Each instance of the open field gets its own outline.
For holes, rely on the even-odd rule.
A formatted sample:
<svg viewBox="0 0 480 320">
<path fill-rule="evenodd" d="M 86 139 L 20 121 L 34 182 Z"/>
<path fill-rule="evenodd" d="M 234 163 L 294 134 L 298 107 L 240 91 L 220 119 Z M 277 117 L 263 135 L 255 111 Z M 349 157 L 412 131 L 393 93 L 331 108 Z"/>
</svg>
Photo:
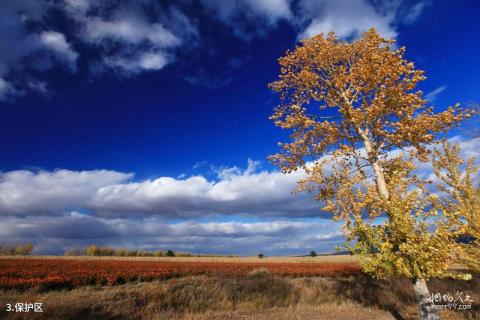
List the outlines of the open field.
<svg viewBox="0 0 480 320">
<path fill-rule="evenodd" d="M 310 258 L 284 257 L 260 259 L 256 258 L 140 258 L 33 257 L 0 259 L 0 318 L 13 319 L 35 318 L 40 319 L 238 319 L 336 319 L 417 319 L 417 308 L 411 285 L 407 280 L 395 279 L 385 281 L 372 279 L 359 271 L 358 264 L 349 256 L 329 256 Z M 474 303 L 470 311 L 442 311 L 443 319 L 480 319 L 480 279 L 476 274 L 472 281 L 436 280 L 430 282 L 431 291 L 446 293 L 465 292 L 472 296 Z M 5 305 L 19 302 L 43 302 L 45 313 L 27 314 L 6 312 Z"/>
<path fill-rule="evenodd" d="M 35 287 L 46 288 L 71 288 L 86 285 L 111 285 L 134 281 L 144 281 L 161 280 L 190 275 L 210 275 L 243 276 L 255 269 L 265 268 L 274 274 L 289 276 L 313 276 L 356 272 L 360 271 L 359 264 L 352 262 L 331 262 L 332 259 L 317 259 L 318 263 L 314 263 L 312 258 L 307 262 L 287 262 L 289 258 L 268 260 L 243 258 L 179 258 L 178 260 L 165 258 L 119 258 L 115 259 L 101 258 L 62 258 L 58 259 L 50 258 L 34 258 L 19 258 L 0 259 L 0 288 L 9 289 L 23 289 Z"/>
<path fill-rule="evenodd" d="M 162 261 L 187 262 L 191 261 L 198 262 L 220 262 L 243 263 L 292 263 L 296 262 L 305 263 L 358 263 L 358 257 L 351 255 L 319 255 L 315 257 L 307 256 L 300 257 L 298 256 L 268 256 L 260 259 L 256 256 L 236 257 L 132 257 L 110 256 L 0 256 L 0 259 L 9 259 L 20 260 L 25 259 L 27 260 L 36 259 L 71 260 L 117 260 L 140 261 Z"/>
</svg>

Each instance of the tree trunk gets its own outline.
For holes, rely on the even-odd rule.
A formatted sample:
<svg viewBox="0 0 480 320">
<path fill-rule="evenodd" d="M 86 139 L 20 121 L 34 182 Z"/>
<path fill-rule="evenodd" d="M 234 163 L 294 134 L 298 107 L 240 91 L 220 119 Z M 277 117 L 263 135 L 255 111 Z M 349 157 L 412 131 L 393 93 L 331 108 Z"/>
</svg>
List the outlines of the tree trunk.
<svg viewBox="0 0 480 320">
<path fill-rule="evenodd" d="M 371 164 L 376 179 L 376 183 L 377 189 L 379 193 L 384 199 L 388 199 L 390 198 L 388 189 L 385 180 L 383 169 L 378 162 L 379 161 L 373 161 Z"/>
<path fill-rule="evenodd" d="M 374 158 L 372 158 L 373 147 L 369 139 L 363 131 L 359 130 L 361 136 L 363 140 L 365 149 L 367 153 L 369 160 L 371 166 L 374 172 L 376 184 L 377 189 L 379 194 L 383 199 L 388 200 L 389 198 L 389 191 L 386 183 L 384 174 L 383 169 L 378 161 Z"/>
<path fill-rule="evenodd" d="M 413 282 L 413 286 L 416 297 L 420 310 L 420 320 L 440 320 L 438 312 L 434 305 L 425 280 L 423 279 L 415 279 Z"/>
</svg>

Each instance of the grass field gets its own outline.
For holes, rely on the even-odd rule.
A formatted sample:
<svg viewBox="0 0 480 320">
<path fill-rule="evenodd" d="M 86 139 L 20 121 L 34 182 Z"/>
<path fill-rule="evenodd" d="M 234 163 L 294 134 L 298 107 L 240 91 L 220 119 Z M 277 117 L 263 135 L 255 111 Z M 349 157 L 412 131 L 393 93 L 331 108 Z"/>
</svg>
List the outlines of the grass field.
<svg viewBox="0 0 480 320">
<path fill-rule="evenodd" d="M 319 257 L 221 258 L 210 257 L 190 258 L 42 257 L 0 257 L 0 319 L 34 318 L 43 319 L 303 319 L 417 319 L 417 310 L 411 285 L 407 280 L 395 279 L 386 281 L 374 280 L 359 271 L 358 261 L 353 256 L 319 256 Z M 473 281 L 435 280 L 430 282 L 431 292 L 453 293 L 459 291 L 469 293 L 475 303 L 470 311 L 441 311 L 444 319 L 479 319 L 480 284 L 479 277 L 475 275 Z M 6 304 L 18 303 L 41 302 L 44 306 L 44 313 L 23 314 L 6 311 Z"/>
<path fill-rule="evenodd" d="M 338 263 L 325 261 L 321 263 L 293 262 L 286 262 L 279 259 L 264 263 L 262 259 L 252 260 L 238 260 L 219 259 L 215 261 L 202 258 L 176 261 L 172 259 L 108 259 L 45 259 L 0 259 L 0 288 L 9 289 L 23 289 L 37 287 L 43 289 L 55 289 L 72 288 L 84 285 L 113 285 L 136 281 L 144 281 L 163 280 L 185 276 L 198 275 L 208 275 L 212 276 L 219 275 L 233 277 L 246 275 L 253 270 L 263 268 L 273 274 L 285 276 L 315 276 L 359 272 L 360 268 L 357 263 Z"/>
</svg>

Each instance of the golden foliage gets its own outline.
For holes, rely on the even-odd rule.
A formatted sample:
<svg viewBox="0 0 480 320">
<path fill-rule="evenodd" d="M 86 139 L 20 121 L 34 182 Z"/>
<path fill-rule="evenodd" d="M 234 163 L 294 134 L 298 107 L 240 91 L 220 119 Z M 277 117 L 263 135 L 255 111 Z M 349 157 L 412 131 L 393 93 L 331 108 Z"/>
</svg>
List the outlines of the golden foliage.
<svg viewBox="0 0 480 320">
<path fill-rule="evenodd" d="M 468 243 L 460 243 L 457 253 L 458 258 L 465 264 L 475 271 L 480 271 L 480 193 L 479 177 L 480 169 L 475 163 L 473 158 L 466 160 L 466 167 L 464 171 L 460 169 L 465 163 L 459 156 L 459 146 L 445 143 L 443 152 L 435 150 L 433 162 L 433 166 L 435 174 L 440 180 L 439 189 L 444 196 L 432 198 L 433 206 L 441 212 L 443 217 L 450 223 L 446 232 L 457 238 L 463 237 Z"/>
<path fill-rule="evenodd" d="M 430 146 L 438 141 L 438 135 L 472 114 L 456 105 L 438 113 L 428 106 L 421 91 L 416 91 L 417 84 L 425 79 L 424 72 L 416 69 L 413 63 L 404 59 L 405 48 L 395 49 L 392 40 L 384 39 L 372 28 L 363 34 L 359 40 L 349 43 L 340 41 L 333 33 L 321 34 L 305 40 L 292 51 L 288 51 L 279 61 L 281 68 L 279 79 L 269 85 L 281 98 L 281 104 L 276 108 L 271 118 L 278 127 L 291 131 L 289 142 L 281 145 L 281 152 L 270 157 L 286 173 L 300 169 L 307 173 L 306 179 L 299 181 L 298 191 L 314 192 L 316 199 L 324 203 L 323 211 L 331 213 L 334 219 L 345 221 L 343 230 L 349 242 L 347 246 L 351 251 L 362 254 L 363 269 L 380 277 L 399 275 L 414 279 L 455 276 L 449 269 L 461 257 L 465 263 L 474 262 L 474 254 L 478 258 L 478 215 L 479 191 L 472 181 L 476 169 L 471 161 L 465 176 L 455 164 L 461 165 L 456 147 L 445 146 L 445 152 L 436 151 L 432 154 Z M 428 181 L 415 176 L 416 163 L 432 162 L 436 173 L 445 186 L 442 195 L 436 197 L 430 190 Z M 476 237 L 476 245 L 459 244 L 458 238 L 462 233 Z"/>
</svg>

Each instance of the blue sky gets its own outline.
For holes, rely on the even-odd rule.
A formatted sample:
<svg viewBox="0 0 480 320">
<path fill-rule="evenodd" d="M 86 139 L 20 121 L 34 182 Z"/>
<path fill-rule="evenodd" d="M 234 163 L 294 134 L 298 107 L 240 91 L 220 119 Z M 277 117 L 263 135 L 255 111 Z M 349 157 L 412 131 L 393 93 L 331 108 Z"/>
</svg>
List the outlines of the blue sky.
<svg viewBox="0 0 480 320">
<path fill-rule="evenodd" d="M 407 46 L 407 58 L 426 71 L 427 79 L 420 88 L 439 110 L 458 102 L 464 105 L 480 101 L 480 45 L 478 15 L 480 8 L 478 1 L 294 0 L 206 0 L 113 2 L 81 0 L 29 1 L 5 1 L 0 12 L 0 106 L 0 171 L 0 236 L 10 242 L 34 241 L 39 252 L 60 252 L 66 248 L 95 243 L 117 246 L 170 249 L 199 252 L 293 254 L 311 251 L 328 252 L 343 241 L 337 226 L 320 214 L 318 205 L 306 195 L 290 196 L 297 176 L 285 177 L 269 164 L 265 157 L 276 152 L 276 143 L 286 136 L 267 119 L 278 99 L 266 86 L 276 78 L 279 70 L 276 59 L 303 37 L 332 30 L 348 41 L 354 39 L 363 31 L 374 26 L 385 36 L 397 39 L 399 46 Z M 461 141 L 471 155 L 479 142 L 462 136 Z"/>
</svg>

